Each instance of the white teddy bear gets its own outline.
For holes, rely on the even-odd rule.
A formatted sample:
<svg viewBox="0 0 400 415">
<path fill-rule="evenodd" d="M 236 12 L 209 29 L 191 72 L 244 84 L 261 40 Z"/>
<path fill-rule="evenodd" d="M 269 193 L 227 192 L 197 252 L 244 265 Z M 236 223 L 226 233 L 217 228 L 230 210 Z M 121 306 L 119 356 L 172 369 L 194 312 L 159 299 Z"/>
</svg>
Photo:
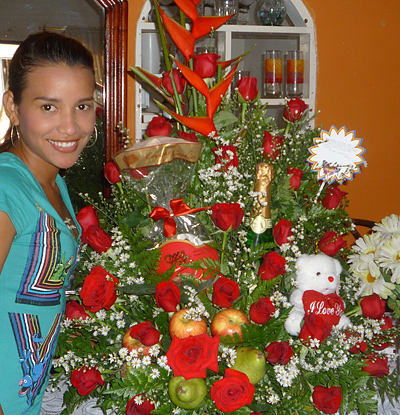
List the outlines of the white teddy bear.
<svg viewBox="0 0 400 415">
<path fill-rule="evenodd" d="M 344 315 L 344 304 L 341 298 L 338 294 L 339 290 L 340 276 L 342 268 L 338 260 L 323 254 L 316 255 L 303 255 L 299 257 L 296 263 L 296 277 L 297 285 L 289 300 L 293 307 L 285 323 L 285 329 L 292 335 L 299 335 L 301 328 L 301 324 L 304 318 L 305 314 L 317 314 L 334 326 L 341 328 L 347 327 L 350 323 L 349 318 Z"/>
</svg>

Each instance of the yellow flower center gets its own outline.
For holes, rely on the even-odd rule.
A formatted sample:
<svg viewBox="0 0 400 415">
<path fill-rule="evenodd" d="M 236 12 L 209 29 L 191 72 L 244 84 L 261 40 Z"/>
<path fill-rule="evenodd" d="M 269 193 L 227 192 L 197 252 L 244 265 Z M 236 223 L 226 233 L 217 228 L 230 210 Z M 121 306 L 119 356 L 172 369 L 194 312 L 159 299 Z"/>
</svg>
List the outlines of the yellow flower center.
<svg viewBox="0 0 400 415">
<path fill-rule="evenodd" d="M 372 283 L 375 282 L 376 278 L 374 278 L 369 272 L 366 279 L 368 283 Z"/>
</svg>

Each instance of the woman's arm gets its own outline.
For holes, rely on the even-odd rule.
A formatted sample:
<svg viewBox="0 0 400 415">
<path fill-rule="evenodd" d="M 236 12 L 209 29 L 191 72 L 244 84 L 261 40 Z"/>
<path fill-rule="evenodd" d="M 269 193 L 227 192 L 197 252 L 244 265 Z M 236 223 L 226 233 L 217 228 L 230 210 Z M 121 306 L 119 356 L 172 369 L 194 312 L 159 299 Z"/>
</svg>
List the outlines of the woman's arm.
<svg viewBox="0 0 400 415">
<path fill-rule="evenodd" d="M 3 267 L 8 255 L 14 238 L 16 234 L 16 231 L 8 215 L 4 212 L 0 210 L 0 236 L 1 234 L 0 241 L 0 274 L 3 268 Z M 0 414 L 1 415 L 1 411 Z"/>
</svg>

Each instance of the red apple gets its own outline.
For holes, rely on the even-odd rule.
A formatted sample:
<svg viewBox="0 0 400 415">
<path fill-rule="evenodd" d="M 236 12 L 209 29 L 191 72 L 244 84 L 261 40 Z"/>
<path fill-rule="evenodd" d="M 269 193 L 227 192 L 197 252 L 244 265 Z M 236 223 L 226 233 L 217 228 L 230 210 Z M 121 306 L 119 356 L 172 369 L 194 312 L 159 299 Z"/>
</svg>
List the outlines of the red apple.
<svg viewBox="0 0 400 415">
<path fill-rule="evenodd" d="M 198 321 L 186 318 L 185 315 L 188 309 L 182 309 L 174 313 L 169 323 L 169 332 L 172 337 L 176 336 L 179 338 L 186 338 L 186 337 L 199 335 L 207 332 L 207 323 L 205 319 L 202 319 Z"/>
<path fill-rule="evenodd" d="M 224 309 L 216 314 L 211 323 L 211 332 L 212 336 L 218 336 L 216 335 L 224 336 L 228 335 L 233 336 L 233 333 L 238 333 L 241 338 L 242 336 L 241 324 L 250 324 L 249 320 L 245 314 L 242 311 L 234 309 Z"/>
<path fill-rule="evenodd" d="M 133 326 L 126 331 L 126 332 L 123 337 L 122 342 L 122 346 L 126 348 L 130 351 L 134 350 L 135 349 L 139 351 L 139 349 L 142 349 L 142 354 L 144 355 L 148 355 L 150 347 L 148 346 L 143 345 L 140 341 L 136 339 L 131 337 L 130 332 Z"/>
</svg>

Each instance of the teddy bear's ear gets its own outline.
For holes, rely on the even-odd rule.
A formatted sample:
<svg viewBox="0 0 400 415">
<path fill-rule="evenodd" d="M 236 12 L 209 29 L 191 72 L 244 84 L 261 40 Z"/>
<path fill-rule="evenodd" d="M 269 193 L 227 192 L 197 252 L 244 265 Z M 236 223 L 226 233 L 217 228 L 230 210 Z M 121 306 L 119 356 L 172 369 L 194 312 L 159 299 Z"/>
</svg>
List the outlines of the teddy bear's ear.
<svg viewBox="0 0 400 415">
<path fill-rule="evenodd" d="M 306 263 L 309 256 L 310 255 L 304 254 L 297 259 L 296 264 L 296 268 L 297 270 L 301 270 L 304 264 L 305 263 Z"/>
<path fill-rule="evenodd" d="M 339 261 L 340 260 L 334 259 L 336 274 L 339 275 L 340 275 L 342 271 L 342 267 Z"/>
</svg>

